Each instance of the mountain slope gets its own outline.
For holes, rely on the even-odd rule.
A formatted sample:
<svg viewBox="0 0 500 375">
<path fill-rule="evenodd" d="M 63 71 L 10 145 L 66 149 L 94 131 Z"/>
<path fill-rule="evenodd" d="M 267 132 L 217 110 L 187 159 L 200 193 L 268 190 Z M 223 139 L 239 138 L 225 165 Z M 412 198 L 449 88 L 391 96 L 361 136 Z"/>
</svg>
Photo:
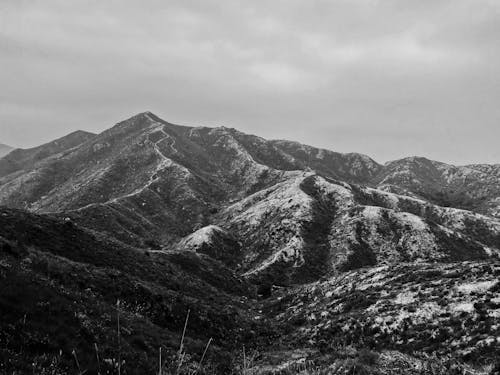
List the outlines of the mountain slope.
<svg viewBox="0 0 500 375">
<path fill-rule="evenodd" d="M 3 144 L 0 143 L 0 158 L 1 158 L 6 155 L 13 150 L 14 150 L 14 148 L 10 146 Z"/>
<path fill-rule="evenodd" d="M 251 359 L 252 374 L 266 374 L 270 371 L 286 371 L 297 374 L 303 366 L 356 373 L 354 369 L 364 364 L 363 351 L 371 350 L 370 373 L 389 374 L 407 374 L 409 366 L 431 366 L 444 372 L 451 362 L 460 368 L 490 363 L 498 356 L 498 295 L 500 263 L 491 261 L 485 262 L 400 264 L 354 270 L 316 282 L 276 292 L 269 298 L 261 301 L 254 300 L 249 286 L 221 264 L 190 252 L 150 252 L 127 246 L 92 233 L 67 220 L 9 209 L 0 209 L 0 313 L 0 371 L 7 373 L 43 372 L 64 373 L 79 371 L 74 362 L 73 350 L 82 369 L 90 373 L 116 371 L 117 358 L 122 359 L 122 371 L 132 374 L 152 374 L 157 372 L 158 348 L 163 347 L 164 369 L 177 369 L 176 357 L 186 313 L 190 310 L 184 346 L 188 354 L 181 368 L 191 372 L 197 366 L 209 337 L 213 338 L 206 360 L 210 364 L 206 373 L 227 374 L 241 370 L 239 349 L 245 344 Z M 219 228 L 201 231 L 203 241 Z M 115 340 L 118 315 L 120 320 L 120 344 Z M 443 361 L 438 362 L 426 353 L 438 354 Z M 454 354 L 450 363 L 443 360 Z"/>
<path fill-rule="evenodd" d="M 353 271 L 325 280 L 289 290 L 279 291 L 275 297 L 264 302 L 263 312 L 279 326 L 282 332 L 288 332 L 286 339 L 295 352 L 287 351 L 281 347 L 269 348 L 269 357 L 273 350 L 282 350 L 275 368 L 290 368 L 290 374 L 296 365 L 309 361 L 328 373 L 337 374 L 350 373 L 385 374 L 458 374 L 463 373 L 486 374 L 498 374 L 493 366 L 500 353 L 499 327 L 500 307 L 500 262 L 466 262 L 458 264 L 401 264 L 393 266 L 384 266 Z M 357 348 L 372 348 L 371 361 L 357 357 Z M 256 364 L 257 368 L 262 369 L 267 366 Z M 261 363 L 269 363 L 269 359 L 263 359 Z M 462 361 L 468 362 L 470 366 L 464 365 Z"/>
<path fill-rule="evenodd" d="M 361 154 L 343 154 L 287 141 L 269 141 L 228 128 L 212 128 L 179 126 L 167 123 L 151 113 L 145 112 L 123 122 L 95 137 L 79 132 L 69 136 L 67 140 L 52 142 L 59 147 L 49 144 L 30 150 L 16 150 L 16 154 L 0 162 L 0 203 L 45 212 L 80 208 L 90 204 L 129 201 L 164 181 L 160 172 L 175 170 L 176 180 L 189 180 L 188 187 L 178 188 L 190 191 L 199 199 L 217 202 L 238 199 L 280 180 L 283 171 L 310 170 L 329 178 L 366 185 L 405 195 L 414 195 L 440 205 L 472 210 L 496 217 L 500 198 L 500 165 L 474 165 L 458 167 L 415 157 L 403 159 L 381 165 Z M 81 144 L 77 149 L 63 155 L 57 153 L 90 139 L 90 143 Z M 48 159 L 35 168 L 36 162 L 56 153 L 57 160 Z M 33 187 L 25 191 L 15 192 L 21 183 Z M 22 168 L 24 174 L 5 176 Z M 71 191 L 72 185 L 83 188 L 76 193 Z M 113 181 L 113 189 L 109 190 L 109 181 Z M 199 191 L 201 186 L 207 187 L 208 191 Z M 90 179 L 94 180 L 92 184 L 84 183 Z"/>
<path fill-rule="evenodd" d="M 479 165 L 455 166 L 430 160 L 423 158 L 411 157 L 387 163 L 381 172 L 372 181 L 381 188 L 391 190 L 393 186 L 397 189 L 404 189 L 436 204 L 446 206 L 477 211 L 477 212 L 496 217 L 500 217 L 500 164 L 492 165 Z"/>
<path fill-rule="evenodd" d="M 85 142 L 95 136 L 95 134 L 82 131 L 77 131 L 68 135 L 43 145 L 29 149 L 17 149 L 13 151 L 8 155 L 0 159 L 0 178 L 21 170 L 28 171 L 36 166 L 36 164 L 41 161 L 48 158 L 58 158 L 62 156 L 64 152 L 73 148 Z"/>
<path fill-rule="evenodd" d="M 159 346 L 163 345 L 165 358 L 174 355 L 180 339 L 179 334 L 187 313 L 191 309 L 187 346 L 200 351 L 211 336 L 218 352 L 222 352 L 239 339 L 251 320 L 248 306 L 243 309 L 239 301 L 242 296 L 252 297 L 251 288 L 220 263 L 206 256 L 183 252 L 150 252 L 124 245 L 85 230 L 70 221 L 8 209 L 0 209 L 0 310 L 2 317 L 0 324 L 0 372 L 11 373 L 10 369 L 30 365 L 34 360 L 37 365 L 46 365 L 61 352 L 60 365 L 64 368 L 74 368 L 70 352 L 75 348 L 81 362 L 95 371 L 97 364 L 93 355 L 94 343 L 98 343 L 102 358 L 117 358 L 116 343 L 116 301 L 120 299 L 120 308 L 122 331 L 122 357 L 126 362 L 127 373 L 154 372 L 154 363 L 147 357 L 156 357 Z M 26 355 L 35 355 L 27 362 Z M 111 369 L 106 363 L 101 363 L 106 368 Z"/>
<path fill-rule="evenodd" d="M 220 206 L 271 185 L 281 180 L 287 171 L 303 167 L 303 162 L 282 151 L 272 143 L 257 137 L 247 136 L 232 129 L 222 128 L 191 128 L 169 124 L 150 113 L 143 113 L 121 123 L 62 155 L 54 159 L 47 159 L 21 174 L 12 173 L 0 179 L 0 204 L 42 212 L 73 211 L 73 217 L 96 229 L 104 229 L 121 239 L 139 244 L 149 235 L 165 243 L 188 234 L 201 225 L 208 224 L 211 216 Z"/>
<path fill-rule="evenodd" d="M 500 220 L 458 209 L 440 207 L 418 199 L 324 178 L 311 172 L 296 172 L 290 178 L 269 188 L 260 191 L 228 207 L 214 218 L 214 222 L 227 230 L 241 242 L 244 250 L 240 259 L 240 269 L 246 276 L 259 282 L 286 285 L 317 280 L 324 276 L 362 267 L 405 262 L 452 262 L 500 257 Z"/>
</svg>

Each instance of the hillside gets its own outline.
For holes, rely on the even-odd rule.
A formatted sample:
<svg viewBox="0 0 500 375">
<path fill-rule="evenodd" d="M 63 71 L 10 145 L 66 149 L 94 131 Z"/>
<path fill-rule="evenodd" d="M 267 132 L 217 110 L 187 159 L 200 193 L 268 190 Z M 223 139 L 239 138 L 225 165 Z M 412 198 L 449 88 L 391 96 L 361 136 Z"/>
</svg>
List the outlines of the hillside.
<svg viewBox="0 0 500 375">
<path fill-rule="evenodd" d="M 330 373 L 404 373 L 410 367 L 419 371 L 431 366 L 445 374 L 466 369 L 482 375 L 490 371 L 500 353 L 498 283 L 500 264 L 500 165 L 454 166 L 414 156 L 381 165 L 363 154 L 343 154 L 283 140 L 267 140 L 229 128 L 188 127 L 168 123 L 148 111 L 121 122 L 100 134 L 78 132 L 33 149 L 14 151 L 0 160 L 0 277 L 5 288 L 0 291 L 0 310 L 5 318 L 0 326 L 0 371 L 26 371 L 26 362 L 42 367 L 57 359 L 59 368 L 76 370 L 71 351 L 76 348 L 90 373 L 97 372 L 94 343 L 98 343 L 107 359 L 117 359 L 116 314 L 122 315 L 123 330 L 119 353 L 127 361 L 127 373 L 155 373 L 159 346 L 173 362 L 186 316 L 190 312 L 187 347 L 190 354 L 183 366 L 195 366 L 209 338 L 214 346 L 210 353 L 211 373 L 241 372 L 241 354 L 244 346 L 252 358 L 253 373 L 299 373 L 304 368 L 321 368 Z M 52 330 L 62 333 L 53 338 Z"/>
<path fill-rule="evenodd" d="M 37 163 L 46 160 L 56 161 L 57 158 L 63 157 L 65 152 L 81 144 L 95 136 L 95 134 L 82 131 L 77 131 L 68 135 L 43 145 L 28 149 L 17 149 L 0 159 L 0 178 L 16 172 L 24 172 L 33 169 Z"/>
<path fill-rule="evenodd" d="M 159 242 L 168 243 L 192 232 L 198 227 L 209 223 L 211 215 L 227 202 L 233 201 L 280 181 L 287 172 L 305 167 L 304 162 L 273 146 L 273 143 L 226 128 L 191 128 L 169 124 L 150 113 L 143 113 L 123 122 L 56 158 L 48 158 L 24 169 L 22 173 L 12 173 L 0 178 L 0 204 L 42 212 L 72 211 L 72 217 L 83 222 L 86 226 L 106 230 L 121 239 L 140 244 L 148 237 L 154 237 Z M 349 170 L 354 165 L 366 162 L 365 157 L 342 160 L 341 169 Z"/>
<path fill-rule="evenodd" d="M 13 150 L 14 148 L 10 146 L 4 144 L 0 144 L 0 158 L 4 156 Z"/>
<path fill-rule="evenodd" d="M 274 284 L 287 285 L 318 280 L 322 277 L 362 267 L 389 264 L 430 262 L 454 262 L 468 260 L 477 260 L 500 257 L 500 220 L 459 209 L 440 207 L 416 198 L 398 195 L 379 190 L 332 180 L 307 172 L 297 172 L 295 176 L 252 195 L 228 207 L 217 216 L 215 221 L 241 241 L 243 249 L 240 265 L 246 276 Z"/>
<path fill-rule="evenodd" d="M 215 373 L 226 373 L 241 365 L 241 347 L 245 345 L 252 359 L 252 372 L 262 374 L 271 369 L 299 369 L 303 366 L 347 370 L 360 365 L 385 374 L 390 367 L 404 373 L 409 366 L 441 368 L 444 372 L 453 363 L 465 360 L 475 367 L 492 362 L 498 354 L 498 294 L 500 262 L 429 263 L 389 265 L 350 271 L 290 289 L 281 289 L 264 299 L 256 299 L 251 285 L 208 256 L 180 250 L 161 252 L 137 249 L 92 233 L 67 220 L 30 214 L 18 210 L 2 209 L 0 213 L 0 278 L 3 286 L 0 292 L 0 357 L 3 373 L 41 371 L 49 366 L 62 372 L 77 370 L 71 353 L 74 349 L 84 368 L 93 374 L 99 368 L 111 371 L 120 357 L 129 374 L 155 373 L 158 348 L 162 347 L 166 366 L 177 366 L 176 354 L 184 321 L 190 310 L 185 345 L 189 355 L 184 366 L 195 366 L 209 338 L 214 340 L 209 354 L 210 366 L 218 368 Z M 119 315 L 121 342 L 117 345 L 116 326 Z M 96 362 L 94 342 L 98 345 L 101 361 Z M 211 231 L 205 230 L 194 238 L 201 239 Z M 440 360 L 429 357 L 429 353 L 439 354 Z"/>
<path fill-rule="evenodd" d="M 454 166 L 422 158 L 412 157 L 391 162 L 386 164 L 383 172 L 373 180 L 378 186 L 389 190 L 393 187 L 407 190 L 421 197 L 439 205 L 471 210 L 496 217 L 500 217 L 500 164 L 490 165 L 480 165 Z"/>
<path fill-rule="evenodd" d="M 269 368 L 267 364 L 273 356 L 283 368 L 295 368 L 307 358 L 314 358 L 324 371 L 333 373 L 386 374 L 461 374 L 466 373 L 481 374 L 498 374 L 492 367 L 481 367 L 486 363 L 494 363 L 499 354 L 500 274 L 500 262 L 486 262 L 403 264 L 392 266 L 383 266 L 353 271 L 295 289 L 282 291 L 274 298 L 266 301 L 263 310 L 287 335 L 287 351 L 282 346 L 274 348 L 279 354 L 270 349 L 267 357 L 257 367 L 261 369 Z M 377 348 L 380 354 L 368 356 L 364 353 L 357 353 L 356 348 Z M 463 360 L 470 365 L 462 365 Z"/>
<path fill-rule="evenodd" d="M 183 325 L 187 312 L 191 309 L 187 344 L 197 356 L 210 337 L 214 339 L 215 354 L 222 353 L 243 335 L 248 335 L 251 311 L 239 301 L 253 295 L 252 289 L 247 283 L 221 264 L 208 257 L 194 253 L 174 252 L 163 253 L 134 248 L 108 239 L 81 228 L 69 221 L 46 216 L 33 215 L 18 210 L 0 209 L 0 310 L 2 317 L 0 324 L 0 373 L 12 373 L 13 369 L 30 372 L 32 362 L 41 368 L 58 356 L 59 350 L 64 353 L 59 359 L 61 368 L 73 368 L 72 349 L 77 350 L 80 360 L 93 372 L 97 367 L 93 345 L 97 342 L 103 360 L 107 358 L 117 358 L 116 327 L 117 319 L 116 302 L 120 301 L 119 311 L 122 327 L 121 358 L 132 365 L 127 366 L 129 373 L 153 372 L 154 362 L 147 359 L 156 357 L 159 347 L 163 346 L 165 358 L 173 357 L 180 341 L 179 328 Z"/>
</svg>

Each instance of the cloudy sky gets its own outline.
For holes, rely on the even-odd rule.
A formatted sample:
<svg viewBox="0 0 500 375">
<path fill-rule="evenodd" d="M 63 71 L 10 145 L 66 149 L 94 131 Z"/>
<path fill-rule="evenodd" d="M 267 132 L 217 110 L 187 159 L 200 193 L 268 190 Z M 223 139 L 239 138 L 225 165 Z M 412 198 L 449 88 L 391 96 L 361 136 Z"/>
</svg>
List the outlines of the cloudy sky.
<svg viewBox="0 0 500 375">
<path fill-rule="evenodd" d="M 275 0 L 271 1 L 225 0 L 0 0 L 0 142 L 22 147 L 34 146 L 77 129 L 98 132 L 138 112 L 149 110 L 168 121 L 182 124 L 232 127 L 268 138 L 290 139 L 343 152 L 357 151 L 367 154 L 381 162 L 414 154 L 461 164 L 476 162 L 500 163 L 500 0 Z"/>
</svg>

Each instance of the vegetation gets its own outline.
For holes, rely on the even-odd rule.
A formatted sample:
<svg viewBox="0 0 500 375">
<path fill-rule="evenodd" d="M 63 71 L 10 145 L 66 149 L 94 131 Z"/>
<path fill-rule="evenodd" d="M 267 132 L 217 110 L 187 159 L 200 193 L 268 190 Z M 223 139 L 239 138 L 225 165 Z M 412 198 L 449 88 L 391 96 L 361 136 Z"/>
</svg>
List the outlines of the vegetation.
<svg viewBox="0 0 500 375">
<path fill-rule="evenodd" d="M 41 214 L 0 207 L 0 374 L 235 375 L 294 374 L 498 374 L 500 349 L 499 253 L 500 227 L 498 220 L 499 166 L 453 167 L 421 158 L 411 158 L 380 165 L 362 155 L 336 153 L 286 141 L 268 141 L 227 128 L 191 128 L 169 124 L 150 113 L 142 113 L 99 135 L 81 134 L 33 150 L 15 151 L 16 159 L 0 159 L 0 204 L 30 209 Z M 436 202 L 444 206 L 465 207 L 490 216 L 438 206 Z"/>
</svg>

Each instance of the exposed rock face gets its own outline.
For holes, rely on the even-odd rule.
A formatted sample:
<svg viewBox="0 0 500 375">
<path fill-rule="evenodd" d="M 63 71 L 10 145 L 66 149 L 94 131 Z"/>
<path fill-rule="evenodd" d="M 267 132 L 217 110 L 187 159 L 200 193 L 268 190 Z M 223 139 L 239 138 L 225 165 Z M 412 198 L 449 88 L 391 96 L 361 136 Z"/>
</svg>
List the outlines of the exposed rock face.
<svg viewBox="0 0 500 375">
<path fill-rule="evenodd" d="M 241 243 L 236 240 L 230 233 L 218 226 L 214 225 L 209 225 L 198 230 L 181 240 L 176 246 L 180 250 L 187 250 L 205 254 L 230 266 L 234 266 L 240 257 L 241 255 Z"/>
<path fill-rule="evenodd" d="M 98 314 L 111 314 L 118 284 L 126 291 L 124 312 L 131 315 L 130 325 L 167 336 L 181 326 L 188 307 L 200 304 L 196 327 L 206 331 L 192 337 L 203 341 L 212 336 L 231 344 L 261 345 L 270 357 L 271 350 L 293 349 L 289 356 L 321 358 L 327 341 L 344 348 L 348 345 L 394 351 L 379 358 L 388 369 L 395 366 L 391 360 L 401 355 L 411 366 L 428 361 L 414 356 L 414 351 L 449 354 L 450 350 L 460 354 L 460 360 L 468 360 L 467 353 L 480 353 L 483 363 L 498 355 L 499 344 L 489 336 L 498 334 L 497 265 L 500 258 L 500 165 L 455 166 L 414 157 L 381 165 L 361 154 L 342 154 L 289 141 L 270 141 L 229 128 L 186 127 L 167 123 L 148 111 L 121 122 L 99 135 L 79 132 L 31 150 L 15 150 L 0 160 L 0 204 L 11 208 L 0 210 L 0 276 L 11 284 L 5 299 L 25 285 L 29 291 L 39 287 L 64 306 L 77 299 L 83 309 L 66 308 L 66 313 L 88 315 L 89 340 L 97 340 Z M 453 330 L 459 318 L 467 322 L 461 329 L 468 340 L 445 335 L 444 330 Z M 150 332 L 142 345 L 150 355 L 160 339 Z M 406 329 L 416 331 L 426 324 L 433 326 L 421 336 L 404 334 Z M 264 302 L 255 300 L 257 293 L 270 298 Z M 65 276 L 69 271 L 80 283 Z M 130 353 L 137 353 L 132 339 Z M 9 312 L 10 322 L 19 316 Z M 438 316 L 441 328 L 433 325 Z"/>
<path fill-rule="evenodd" d="M 270 282 L 287 285 L 299 282 L 316 280 L 326 275 L 367 266 L 408 262 L 444 262 L 493 258 L 500 257 L 500 220 L 458 209 L 440 207 L 418 199 L 332 180 L 308 172 L 298 172 L 286 180 L 252 195 L 226 208 L 218 220 L 233 233 L 237 234 L 242 241 L 245 257 L 242 261 L 245 274 L 254 278 L 271 278 Z"/>
</svg>

